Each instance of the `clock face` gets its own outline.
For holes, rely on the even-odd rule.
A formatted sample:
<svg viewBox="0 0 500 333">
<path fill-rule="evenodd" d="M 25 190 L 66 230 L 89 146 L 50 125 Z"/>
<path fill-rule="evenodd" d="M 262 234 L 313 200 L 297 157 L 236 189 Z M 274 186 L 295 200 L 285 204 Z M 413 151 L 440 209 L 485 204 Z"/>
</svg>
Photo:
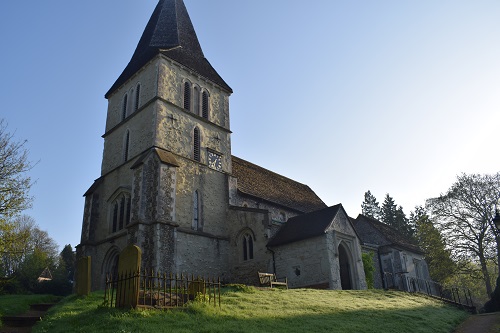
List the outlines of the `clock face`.
<svg viewBox="0 0 500 333">
<path fill-rule="evenodd" d="M 209 167 L 218 171 L 222 171 L 222 164 L 221 155 L 211 152 L 209 152 L 208 155 L 208 165 Z"/>
</svg>

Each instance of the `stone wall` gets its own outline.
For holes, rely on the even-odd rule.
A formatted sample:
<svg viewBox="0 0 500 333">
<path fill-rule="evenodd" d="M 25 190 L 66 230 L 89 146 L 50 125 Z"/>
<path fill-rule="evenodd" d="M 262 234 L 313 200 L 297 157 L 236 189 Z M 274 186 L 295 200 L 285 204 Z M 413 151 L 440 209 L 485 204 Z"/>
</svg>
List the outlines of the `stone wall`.
<svg viewBox="0 0 500 333">
<path fill-rule="evenodd" d="M 230 276 L 227 265 L 230 253 L 229 248 L 229 243 L 228 239 L 217 238 L 198 232 L 179 228 L 175 233 L 175 245 L 174 272 L 192 274 L 202 276 L 217 276 L 226 282 L 230 282 Z"/>
<path fill-rule="evenodd" d="M 266 246 L 269 239 L 269 213 L 265 210 L 231 206 L 228 212 L 228 218 L 227 218 L 230 237 L 230 251 L 231 255 L 229 259 L 228 266 L 231 276 L 232 283 L 241 283 L 255 285 L 259 283 L 257 272 L 273 272 L 272 259 L 272 255 Z M 253 258 L 248 258 L 244 261 L 243 250 L 243 237 L 246 235 L 251 235 L 253 242 Z"/>
<path fill-rule="evenodd" d="M 163 57 L 158 61 L 158 97 L 168 102 L 181 108 L 183 107 L 183 88 L 184 82 L 189 81 L 193 87 L 197 87 L 202 91 L 206 91 L 209 96 L 209 114 L 208 121 L 214 124 L 229 130 L 229 97 L 230 93 L 222 89 L 217 85 L 173 61 L 167 58 Z M 200 113 L 190 110 L 194 113 Z"/>
<path fill-rule="evenodd" d="M 271 203 L 248 196 L 243 195 L 237 191 L 237 178 L 233 177 L 229 177 L 229 204 L 232 206 L 243 207 L 268 211 L 269 213 L 269 220 L 268 237 L 272 238 L 288 219 L 301 214 L 294 210 L 278 205 L 274 205 Z"/>
<path fill-rule="evenodd" d="M 127 94 L 128 98 L 127 113 L 127 117 L 133 115 L 135 110 L 135 90 L 140 83 L 139 109 L 140 109 L 149 103 L 157 94 L 157 58 L 151 61 L 147 64 L 127 81 L 124 85 L 118 88 L 108 99 L 108 105 L 106 125 L 105 131 L 106 133 L 122 122 L 123 106 L 124 95 Z"/>
<path fill-rule="evenodd" d="M 320 237 L 313 238 L 281 246 L 275 249 L 275 255 L 276 275 L 279 277 L 287 277 L 290 288 L 294 288 L 321 285 L 329 286 L 331 281 L 331 275 L 330 277 L 331 268 L 326 237 L 321 235 Z"/>
<path fill-rule="evenodd" d="M 286 276 L 289 280 L 289 286 L 294 287 L 323 286 L 332 289 L 342 289 L 340 274 L 339 252 L 338 249 L 341 243 L 348 253 L 349 266 L 351 277 L 351 284 L 353 289 L 366 289 L 366 284 L 361 255 L 361 249 L 359 241 L 352 225 L 343 210 L 339 210 L 331 224 L 324 235 L 299 241 L 273 248 L 275 255 L 276 273 L 280 276 Z"/>
</svg>

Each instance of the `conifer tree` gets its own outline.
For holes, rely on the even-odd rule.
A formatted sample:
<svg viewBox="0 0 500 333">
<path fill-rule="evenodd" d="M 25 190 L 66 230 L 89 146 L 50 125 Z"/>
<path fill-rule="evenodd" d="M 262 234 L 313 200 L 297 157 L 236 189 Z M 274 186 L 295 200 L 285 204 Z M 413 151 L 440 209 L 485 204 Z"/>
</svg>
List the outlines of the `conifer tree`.
<svg viewBox="0 0 500 333">
<path fill-rule="evenodd" d="M 361 203 L 362 213 L 363 215 L 379 220 L 380 218 L 381 210 L 377 201 L 375 197 L 371 193 L 369 189 L 364 195 L 364 200 L 362 204 Z"/>
<path fill-rule="evenodd" d="M 397 207 L 393 198 L 387 193 L 381 208 L 381 221 L 386 224 L 396 229 L 396 217 Z"/>
<path fill-rule="evenodd" d="M 411 225 L 403 210 L 402 206 L 398 206 L 390 195 L 387 193 L 384 202 L 381 209 L 381 221 L 392 227 L 397 230 L 409 240 L 413 240 L 414 234 L 414 229 Z"/>
</svg>

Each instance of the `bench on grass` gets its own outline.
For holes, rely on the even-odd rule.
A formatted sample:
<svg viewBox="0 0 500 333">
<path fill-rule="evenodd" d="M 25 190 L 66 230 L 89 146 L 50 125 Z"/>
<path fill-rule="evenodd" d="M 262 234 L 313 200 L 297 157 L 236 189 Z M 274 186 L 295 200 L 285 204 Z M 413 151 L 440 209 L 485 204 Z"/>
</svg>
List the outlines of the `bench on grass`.
<svg viewBox="0 0 500 333">
<path fill-rule="evenodd" d="M 268 286 L 273 289 L 273 286 L 283 286 L 287 288 L 288 289 L 287 277 L 278 279 L 275 274 L 271 273 L 264 273 L 258 272 L 260 284 L 262 286 Z"/>
</svg>

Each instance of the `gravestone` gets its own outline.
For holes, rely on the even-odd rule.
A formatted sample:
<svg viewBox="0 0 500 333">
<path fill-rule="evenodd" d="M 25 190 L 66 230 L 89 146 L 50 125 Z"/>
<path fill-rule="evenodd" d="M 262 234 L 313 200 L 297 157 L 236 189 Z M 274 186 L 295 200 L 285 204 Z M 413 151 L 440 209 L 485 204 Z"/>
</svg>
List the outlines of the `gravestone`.
<svg viewBox="0 0 500 333">
<path fill-rule="evenodd" d="M 117 292 L 116 307 L 125 308 L 136 308 L 139 300 L 139 291 L 141 259 L 142 250 L 137 246 L 131 245 L 127 247 L 120 253 L 118 261 L 118 275 Z"/>
<path fill-rule="evenodd" d="M 82 296 L 86 296 L 90 294 L 91 288 L 91 256 L 86 256 L 88 257 L 83 257 L 78 260 L 77 265 L 76 287 L 76 291 L 77 295 Z"/>
<path fill-rule="evenodd" d="M 190 299 L 194 300 L 198 296 L 203 296 L 203 298 L 206 294 L 206 290 L 205 281 L 201 278 L 199 277 L 195 279 L 193 278 L 191 282 L 189 283 L 188 288 L 188 292 Z"/>
</svg>

